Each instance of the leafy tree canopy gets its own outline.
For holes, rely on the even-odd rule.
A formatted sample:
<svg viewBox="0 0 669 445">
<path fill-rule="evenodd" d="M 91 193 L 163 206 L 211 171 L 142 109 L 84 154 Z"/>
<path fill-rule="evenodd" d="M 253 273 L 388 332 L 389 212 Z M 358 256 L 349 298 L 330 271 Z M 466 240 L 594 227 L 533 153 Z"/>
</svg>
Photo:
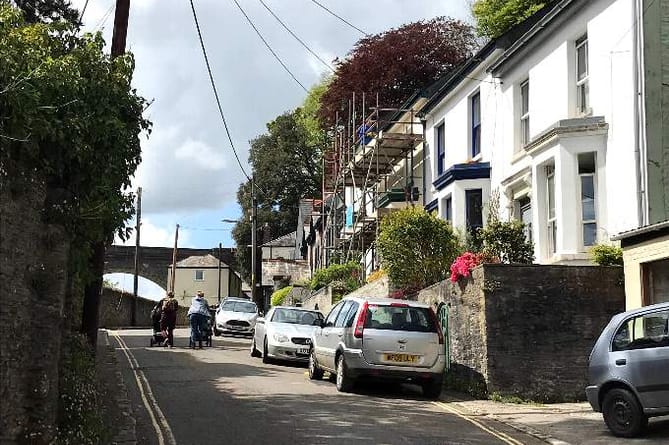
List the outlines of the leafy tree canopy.
<svg viewBox="0 0 669 445">
<path fill-rule="evenodd" d="M 383 267 L 394 285 L 404 289 L 420 289 L 440 281 L 446 278 L 451 265 L 460 252 L 461 248 L 458 237 L 454 232 L 450 224 L 418 207 L 410 207 L 390 214 L 382 220 L 380 234 L 377 241 Z"/>
<path fill-rule="evenodd" d="M 124 192 L 141 159 L 139 134 L 150 128 L 150 123 L 141 116 L 146 103 L 130 85 L 135 62 L 130 54 L 112 60 L 103 52 L 104 42 L 100 34 L 78 36 L 75 24 L 64 22 L 27 24 L 18 9 L 5 5 L 0 8 L 0 101 L 0 182 L 14 193 L 20 193 L 26 181 L 32 181 L 36 175 L 44 181 L 48 192 L 44 208 L 44 220 L 66 226 L 76 241 L 77 248 L 113 238 L 114 232 L 125 237 L 124 223 L 133 213 L 133 195 Z M 80 271 L 85 271 L 87 266 L 81 265 Z M 86 258 L 85 251 L 78 258 Z"/>
<path fill-rule="evenodd" d="M 299 199 L 308 198 L 321 195 L 321 161 L 322 145 L 313 145 L 314 137 L 305 123 L 305 112 L 299 108 L 293 111 L 284 113 L 271 122 L 267 124 L 267 132 L 252 140 L 249 159 L 253 167 L 257 190 L 258 211 L 257 215 L 259 232 L 258 241 L 262 240 L 264 234 L 273 238 L 295 231 L 297 224 Z M 233 230 L 233 236 L 237 245 L 238 264 L 243 277 L 247 280 L 250 275 L 250 252 L 247 247 L 251 242 L 251 223 L 250 219 L 252 206 L 251 191 L 251 184 L 248 180 L 240 186 L 237 196 L 243 215 Z"/>
<path fill-rule="evenodd" d="M 12 3 L 22 10 L 26 22 L 31 23 L 35 23 L 42 22 L 47 23 L 65 20 L 74 24 L 79 25 L 79 11 L 72 7 L 70 0 L 11 0 Z"/>
<path fill-rule="evenodd" d="M 353 92 L 359 97 L 363 92 L 369 94 L 368 99 L 375 102 L 377 92 L 382 107 L 398 107 L 414 92 L 425 87 L 447 73 L 472 53 L 476 45 L 473 29 L 465 23 L 445 17 L 440 17 L 425 21 L 418 21 L 401 27 L 360 39 L 344 60 L 338 62 L 335 75 L 321 99 L 320 117 L 322 122 L 329 125 L 333 124 L 336 112 L 345 113 Z"/>
<path fill-rule="evenodd" d="M 477 23 L 477 31 L 478 35 L 490 38 L 494 38 L 499 36 L 515 25 L 523 21 L 545 6 L 551 0 L 477 0 L 472 6 L 472 12 Z"/>
</svg>

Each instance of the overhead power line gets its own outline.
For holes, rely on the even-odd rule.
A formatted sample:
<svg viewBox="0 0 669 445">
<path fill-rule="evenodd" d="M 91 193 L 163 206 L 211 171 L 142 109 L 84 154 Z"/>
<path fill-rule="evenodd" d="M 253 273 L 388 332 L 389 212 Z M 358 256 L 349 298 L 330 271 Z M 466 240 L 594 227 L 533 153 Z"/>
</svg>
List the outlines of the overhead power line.
<svg viewBox="0 0 669 445">
<path fill-rule="evenodd" d="M 309 52 L 319 61 L 325 66 L 333 72 L 335 71 L 333 67 L 325 61 L 316 53 L 286 25 L 267 5 L 263 0 L 259 0 L 260 2 L 270 13 L 283 27 L 288 32 Z"/>
<path fill-rule="evenodd" d="M 195 24 L 197 31 L 208 74 L 219 112 L 230 144 L 235 158 L 242 172 L 248 181 L 251 181 L 251 179 L 245 170 L 239 158 L 231 136 L 223 110 L 220 101 L 207 54 L 197 16 L 193 0 L 190 0 L 191 7 Z"/>
<path fill-rule="evenodd" d="M 338 15 L 316 0 L 311 0 L 312 2 L 318 6 L 326 11 L 333 16 L 337 18 L 346 24 L 350 27 L 356 30 L 366 36 L 369 36 L 370 34 L 364 31 L 351 23 L 342 17 Z"/>
<path fill-rule="evenodd" d="M 250 25 L 271 53 L 286 71 L 293 79 L 304 91 L 308 93 L 308 89 L 302 84 L 290 70 L 277 54 L 272 48 L 267 41 L 262 35 L 253 22 L 238 2 L 237 0 L 233 0 L 233 1 L 244 16 Z"/>
</svg>

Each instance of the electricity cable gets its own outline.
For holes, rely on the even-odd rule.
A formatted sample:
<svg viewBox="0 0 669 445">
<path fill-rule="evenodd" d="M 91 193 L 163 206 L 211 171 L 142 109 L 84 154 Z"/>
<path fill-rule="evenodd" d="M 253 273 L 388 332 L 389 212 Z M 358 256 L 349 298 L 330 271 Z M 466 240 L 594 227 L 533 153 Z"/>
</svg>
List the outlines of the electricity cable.
<svg viewBox="0 0 669 445">
<path fill-rule="evenodd" d="M 342 17 L 338 15 L 316 0 L 311 0 L 312 2 L 329 13 L 330 14 L 337 18 L 352 28 L 356 30 L 366 36 L 369 36 L 370 34 L 364 31 L 352 24 L 348 21 Z"/>
<path fill-rule="evenodd" d="M 288 73 L 293 79 L 304 91 L 308 93 L 308 89 L 300 82 L 276 53 L 272 48 L 267 41 L 262 35 L 248 15 L 246 13 L 237 0 L 232 0 L 245 17 L 249 24 L 254 30 L 259 37 L 271 53 L 281 65 Z"/>
<path fill-rule="evenodd" d="M 289 33 L 309 52 L 319 61 L 330 70 L 333 72 L 335 71 L 333 67 L 325 61 L 316 53 L 301 39 L 271 10 L 263 0 L 259 0 L 260 2 L 269 12 L 283 27 Z"/>
</svg>

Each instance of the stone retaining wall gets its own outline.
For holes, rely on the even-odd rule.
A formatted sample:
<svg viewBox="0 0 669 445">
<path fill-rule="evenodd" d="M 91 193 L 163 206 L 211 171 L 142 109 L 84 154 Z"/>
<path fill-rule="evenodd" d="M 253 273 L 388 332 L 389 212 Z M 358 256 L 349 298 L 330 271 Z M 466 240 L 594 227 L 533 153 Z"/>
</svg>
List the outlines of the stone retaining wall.
<svg viewBox="0 0 669 445">
<path fill-rule="evenodd" d="M 131 326 L 131 303 L 133 296 L 127 293 L 104 287 L 100 304 L 100 311 L 99 326 L 102 328 L 115 328 Z M 139 327 L 152 327 L 151 312 L 157 301 L 145 299 L 138 296 L 136 304 L 136 325 Z M 177 317 L 177 326 L 188 326 L 188 320 L 187 315 L 188 307 L 180 306 Z"/>
</svg>

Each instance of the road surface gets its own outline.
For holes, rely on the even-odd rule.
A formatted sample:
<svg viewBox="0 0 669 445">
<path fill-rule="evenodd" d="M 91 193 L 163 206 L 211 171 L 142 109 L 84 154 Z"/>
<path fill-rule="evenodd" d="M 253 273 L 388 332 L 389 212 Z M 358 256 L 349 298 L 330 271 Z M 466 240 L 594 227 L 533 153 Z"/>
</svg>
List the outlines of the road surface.
<svg viewBox="0 0 669 445">
<path fill-rule="evenodd" d="M 423 398 L 419 388 L 411 385 L 359 385 L 353 394 L 338 393 L 327 377 L 321 381 L 309 381 L 305 366 L 285 363 L 263 364 L 260 359 L 250 357 L 248 339 L 225 337 L 215 338 L 213 347 L 197 350 L 188 349 L 187 330 L 179 328 L 175 333 L 175 348 L 149 347 L 150 330 L 110 331 L 110 342 L 115 347 L 137 423 L 138 443 L 147 445 L 282 444 L 400 444 L 534 445 L 544 443 L 497 422 L 465 415 L 446 403 L 434 402 Z"/>
</svg>

